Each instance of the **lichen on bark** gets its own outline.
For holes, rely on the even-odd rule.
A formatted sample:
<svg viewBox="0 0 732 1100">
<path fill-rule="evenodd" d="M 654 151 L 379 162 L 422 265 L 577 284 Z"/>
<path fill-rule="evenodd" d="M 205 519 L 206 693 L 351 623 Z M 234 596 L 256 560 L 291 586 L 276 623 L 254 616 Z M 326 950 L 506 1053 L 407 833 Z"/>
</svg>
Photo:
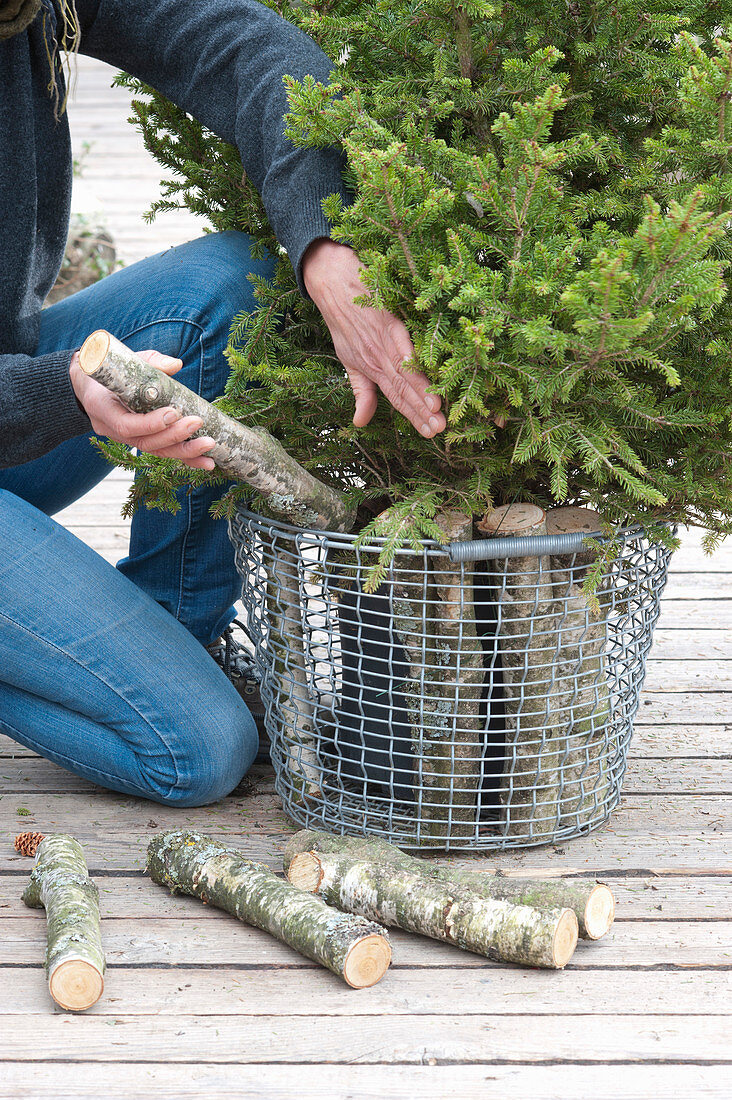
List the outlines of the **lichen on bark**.
<svg viewBox="0 0 732 1100">
<path fill-rule="evenodd" d="M 180 830 L 155 836 L 149 843 L 147 869 L 154 881 L 176 892 L 190 894 L 230 913 L 240 920 L 263 930 L 324 966 L 353 986 L 369 985 L 380 979 L 388 965 L 390 950 L 384 929 L 370 921 L 332 909 L 320 899 L 283 881 L 264 864 L 247 859 L 241 852 L 191 830 Z M 359 953 L 366 956 L 365 966 L 354 968 L 354 958 Z"/>
</svg>

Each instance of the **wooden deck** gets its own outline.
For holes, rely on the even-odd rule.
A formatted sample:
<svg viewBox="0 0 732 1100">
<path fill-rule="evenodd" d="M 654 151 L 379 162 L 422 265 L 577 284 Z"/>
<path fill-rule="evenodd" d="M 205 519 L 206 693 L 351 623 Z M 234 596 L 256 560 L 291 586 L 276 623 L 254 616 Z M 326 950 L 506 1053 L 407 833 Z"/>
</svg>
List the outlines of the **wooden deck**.
<svg viewBox="0 0 732 1100">
<path fill-rule="evenodd" d="M 566 972 L 539 972 L 498 964 L 404 934 L 394 934 L 394 964 L 382 983 L 358 992 L 275 941 L 192 899 L 171 897 L 143 876 L 146 842 L 159 829 L 191 825 L 225 839 L 277 868 L 291 827 L 273 793 L 271 775 L 260 769 L 251 790 L 204 809 L 177 811 L 105 792 L 0 738 L 0 819 L 5 840 L 0 849 L 0 1098 L 20 1098 L 283 1097 L 361 1100 L 464 1097 L 509 1100 L 660 1100 L 732 1096 L 730 817 L 732 770 L 732 544 L 710 560 L 701 554 L 698 535 L 690 534 L 675 557 L 637 723 L 621 806 L 607 825 L 590 837 L 547 848 L 463 862 L 516 875 L 542 873 L 599 877 L 611 884 L 617 899 L 617 921 L 606 940 L 580 944 Z M 27 828 L 75 833 L 84 846 L 101 895 L 103 932 L 109 967 L 104 997 L 92 1011 L 77 1018 L 53 1008 L 42 971 L 46 919 L 19 901 L 30 863 L 12 852 L 12 836 Z M 124 554 L 128 528 L 118 518 L 127 478 L 116 473 L 59 518 L 111 562 Z M 149 240 L 120 196 L 115 216 L 126 237 L 126 258 L 134 259 Z M 150 180 L 156 169 L 125 162 L 125 176 Z M 87 123 L 106 109 L 81 102 L 77 117 Z M 164 247 L 159 228 L 152 248 Z"/>
</svg>

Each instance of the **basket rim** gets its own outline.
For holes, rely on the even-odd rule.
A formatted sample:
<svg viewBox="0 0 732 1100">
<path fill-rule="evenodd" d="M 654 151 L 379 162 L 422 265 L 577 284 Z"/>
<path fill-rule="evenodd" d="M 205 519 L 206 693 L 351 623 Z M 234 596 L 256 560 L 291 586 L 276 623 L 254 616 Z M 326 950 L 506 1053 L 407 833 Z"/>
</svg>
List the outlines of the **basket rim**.
<svg viewBox="0 0 732 1100">
<path fill-rule="evenodd" d="M 423 552 L 430 556 L 448 557 L 456 563 L 516 556 L 537 556 L 551 554 L 565 554 L 579 551 L 589 542 L 607 544 L 620 539 L 624 544 L 646 536 L 646 528 L 640 524 L 627 527 L 619 527 L 609 535 L 600 531 L 553 535 L 540 535 L 471 540 L 463 543 L 442 544 L 432 539 L 421 539 Z M 263 516 L 240 504 L 236 508 L 235 518 L 271 535 L 276 534 L 287 536 L 297 544 L 304 541 L 336 549 L 353 549 L 360 536 L 355 534 L 300 527 L 269 517 Z M 357 548 L 364 553 L 379 553 L 388 540 L 383 537 L 373 537 Z M 416 552 L 410 547 L 401 546 L 395 552 L 395 556 L 413 556 Z M 669 523 L 658 524 L 675 534 L 676 525 Z"/>
</svg>

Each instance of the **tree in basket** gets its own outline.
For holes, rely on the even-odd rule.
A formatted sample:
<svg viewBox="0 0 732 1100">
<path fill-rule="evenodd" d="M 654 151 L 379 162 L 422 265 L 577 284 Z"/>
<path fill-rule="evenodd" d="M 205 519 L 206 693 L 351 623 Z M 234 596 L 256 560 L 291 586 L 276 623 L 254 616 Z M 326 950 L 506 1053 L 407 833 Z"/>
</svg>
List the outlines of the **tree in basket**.
<svg viewBox="0 0 732 1100">
<path fill-rule="evenodd" d="M 616 3 L 468 0 L 460 5 L 430 0 L 323 1 L 269 4 L 311 34 L 335 61 L 331 86 L 290 81 L 288 132 L 296 144 L 341 146 L 354 203 L 326 200 L 336 238 L 352 245 L 367 265 L 364 295 L 403 318 L 415 343 L 417 363 L 443 401 L 449 425 L 442 435 L 427 441 L 384 401 L 367 427 L 352 426 L 353 398 L 316 307 L 300 297 L 289 262 L 282 257 L 273 283 L 257 285 L 260 310 L 235 322 L 230 347 L 232 374 L 223 407 L 232 415 L 268 429 L 313 475 L 344 491 L 359 511 L 358 531 L 385 538 L 384 551 L 369 581 L 372 590 L 396 581 L 390 564 L 397 547 L 415 552 L 402 557 L 399 632 L 407 658 L 406 691 L 418 675 L 419 652 L 410 650 L 410 629 L 418 615 L 410 594 L 410 569 L 425 538 L 446 542 L 474 537 L 473 521 L 487 514 L 483 533 L 510 533 L 510 506 L 520 501 L 526 533 L 543 532 L 544 512 L 578 504 L 596 512 L 608 530 L 639 523 L 659 535 L 663 524 L 695 523 L 707 528 L 710 545 L 732 528 L 732 306 L 726 287 L 732 251 L 732 1 L 620 0 Z M 276 254 L 278 245 L 234 151 L 157 95 L 128 80 L 140 94 L 134 108 L 150 151 L 175 175 L 157 209 L 183 205 L 207 216 L 215 228 L 243 228 Z M 462 598 L 448 559 L 439 559 L 431 582 L 438 626 L 449 652 L 457 614 L 463 619 L 461 669 L 468 682 L 459 721 L 477 743 L 483 659 L 468 600 L 470 573 L 462 572 Z M 165 496 L 188 472 L 146 459 L 138 492 Z M 570 580 L 564 618 L 588 624 L 597 605 Z M 475 754 L 466 749 L 463 771 L 467 820 L 475 794 Z M 436 725 L 433 787 L 441 789 L 440 769 L 461 772 L 456 750 L 440 765 Z M 436 689 L 432 713 L 441 713 L 452 687 Z M 550 610 L 557 584 L 535 594 Z M 510 683 L 505 701 L 507 729 L 513 723 Z M 590 667 L 602 663 L 590 632 Z M 520 590 L 527 578 L 513 575 L 505 587 Z M 594 719 L 608 704 L 594 692 Z M 553 779 L 545 781 L 551 817 Z"/>
</svg>

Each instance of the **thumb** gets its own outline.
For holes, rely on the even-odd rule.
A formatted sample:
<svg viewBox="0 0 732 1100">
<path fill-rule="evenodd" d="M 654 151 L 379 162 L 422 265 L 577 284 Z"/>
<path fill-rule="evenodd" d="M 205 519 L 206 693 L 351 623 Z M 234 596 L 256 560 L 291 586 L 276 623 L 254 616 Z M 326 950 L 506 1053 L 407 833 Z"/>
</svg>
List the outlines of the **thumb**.
<svg viewBox="0 0 732 1100">
<path fill-rule="evenodd" d="M 378 402 L 378 389 L 375 383 L 359 372 L 354 370 L 349 370 L 348 376 L 355 400 L 355 409 L 353 419 L 353 424 L 358 427 L 363 427 L 370 422 L 376 410 Z"/>
</svg>

